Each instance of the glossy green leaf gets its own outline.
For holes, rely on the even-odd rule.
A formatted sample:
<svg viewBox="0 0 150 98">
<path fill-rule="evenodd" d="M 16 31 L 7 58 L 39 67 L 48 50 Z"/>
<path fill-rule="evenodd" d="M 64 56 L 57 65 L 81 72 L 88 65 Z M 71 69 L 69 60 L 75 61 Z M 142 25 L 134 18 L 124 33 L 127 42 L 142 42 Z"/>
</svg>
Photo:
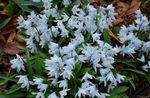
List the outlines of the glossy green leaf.
<svg viewBox="0 0 150 98">
<path fill-rule="evenodd" d="M 81 63 L 80 61 L 76 63 L 75 66 L 74 71 L 77 76 L 82 67 L 82 61 Z"/>
<path fill-rule="evenodd" d="M 85 68 L 81 69 L 81 71 L 79 72 L 79 76 L 81 76 L 85 74 L 87 72 L 91 71 L 93 69 L 91 68 Z"/>
<path fill-rule="evenodd" d="M 106 29 L 104 29 L 102 33 L 104 41 L 111 45 L 112 44 L 111 39 L 109 35 L 109 31 Z"/>
<path fill-rule="evenodd" d="M 145 75 L 147 74 L 142 71 L 135 69 L 128 68 L 124 68 L 123 70 L 133 72 L 140 75 Z"/>
<path fill-rule="evenodd" d="M 135 63 L 135 61 L 131 59 L 128 59 L 125 58 L 121 59 L 116 59 L 115 62 L 117 63 L 121 63 L 127 65 L 129 65 L 131 67 L 135 67 L 133 66 Z"/>
<path fill-rule="evenodd" d="M 120 86 L 115 88 L 109 93 L 112 94 L 119 94 L 123 93 L 128 90 L 128 87 L 124 86 Z"/>
<path fill-rule="evenodd" d="M 0 81 L 0 85 L 3 85 L 9 81 L 17 82 L 15 81 L 17 80 L 13 79 L 16 75 L 15 73 L 14 75 L 6 77 L 2 76 L 0 76 L 1 80 Z"/>
<path fill-rule="evenodd" d="M 42 4 L 40 3 L 35 3 L 31 1 L 21 0 L 13 0 L 22 10 L 27 12 L 31 12 L 33 10 L 29 7 L 32 6 L 34 6 L 40 8 L 42 7 Z"/>
<path fill-rule="evenodd" d="M 1 24 L 0 22 L 0 29 L 2 29 L 4 27 L 10 22 L 11 18 L 7 18 L 9 19 L 5 19 Z"/>
<path fill-rule="evenodd" d="M 11 89 L 8 90 L 3 93 L 4 94 L 6 95 L 11 94 L 19 90 L 20 90 L 21 86 L 20 85 L 16 85 L 16 86 L 11 88 Z"/>
</svg>

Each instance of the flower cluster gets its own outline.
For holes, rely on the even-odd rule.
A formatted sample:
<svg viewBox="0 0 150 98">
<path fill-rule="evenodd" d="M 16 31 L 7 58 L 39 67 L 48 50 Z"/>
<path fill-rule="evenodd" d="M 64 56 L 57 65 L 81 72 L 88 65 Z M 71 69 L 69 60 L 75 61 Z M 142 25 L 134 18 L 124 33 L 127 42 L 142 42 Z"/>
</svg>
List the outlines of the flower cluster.
<svg viewBox="0 0 150 98">
<path fill-rule="evenodd" d="M 73 5 L 71 0 L 63 0 L 65 10 L 69 6 L 73 6 L 70 10 L 69 14 L 63 10 L 62 13 L 55 2 L 53 5 L 53 0 L 42 0 L 44 9 L 39 15 L 33 11 L 32 11 L 26 20 L 21 15 L 18 19 L 19 27 L 25 30 L 28 37 L 26 39 L 26 44 L 27 48 L 29 48 L 31 53 L 36 52 L 38 47 L 42 49 L 47 46 L 47 52 L 51 56 L 43 61 L 45 65 L 43 65 L 48 76 L 44 78 L 42 78 L 43 76 L 36 77 L 30 81 L 28 80 L 27 75 L 17 76 L 21 79 L 17 82 L 22 84 L 20 87 L 30 89 L 29 86 L 36 85 L 39 92 L 33 92 L 36 96 L 36 98 L 63 98 L 68 95 L 72 95 L 68 92 L 72 90 L 70 82 L 72 78 L 77 77 L 74 74 L 74 70 L 78 62 L 82 63 L 84 68 L 88 67 L 92 69 L 95 74 L 89 73 L 87 72 L 80 76 L 78 82 L 81 84 L 78 87 L 76 94 L 74 94 L 74 97 L 89 97 L 104 98 L 110 94 L 108 93 L 126 78 L 122 75 L 120 73 L 114 72 L 114 67 L 115 57 L 119 54 L 123 55 L 123 56 L 127 54 L 132 56 L 136 50 L 142 51 L 148 54 L 150 50 L 150 42 L 145 42 L 139 39 L 134 32 L 139 30 L 141 31 L 145 31 L 149 29 L 149 23 L 147 18 L 141 14 L 140 10 L 136 10 L 136 16 L 137 18 L 134 24 L 128 26 L 130 27 L 122 26 L 119 33 L 119 37 L 120 41 L 123 45 L 122 47 L 118 46 L 114 47 L 102 40 L 101 37 L 103 30 L 112 26 L 112 23 L 115 19 L 115 14 L 113 5 L 109 5 L 106 7 L 100 7 L 99 9 L 93 8 L 95 7 L 89 4 L 85 6 L 80 4 Z M 16 68 L 18 72 L 25 69 L 24 67 L 24 63 L 21 57 L 17 54 L 17 59 L 11 60 L 12 68 Z M 143 66 L 143 69 L 147 71 L 148 68 L 150 68 L 150 61 L 148 64 Z M 103 86 L 104 90 L 97 87 L 96 85 Z M 45 78 L 50 82 L 44 82 Z M 67 38 L 66 42 L 61 41 Z M 50 92 L 49 95 L 45 94 L 46 92 Z"/>
</svg>

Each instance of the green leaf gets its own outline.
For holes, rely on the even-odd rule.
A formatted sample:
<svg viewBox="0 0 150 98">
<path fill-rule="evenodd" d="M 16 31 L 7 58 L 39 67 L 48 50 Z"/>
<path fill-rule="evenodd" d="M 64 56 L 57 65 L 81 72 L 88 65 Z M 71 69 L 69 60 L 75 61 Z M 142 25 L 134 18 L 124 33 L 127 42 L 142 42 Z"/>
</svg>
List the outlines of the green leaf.
<svg viewBox="0 0 150 98">
<path fill-rule="evenodd" d="M 19 0 L 13 0 L 22 10 L 27 12 L 31 12 L 33 10 L 29 7 L 32 6 L 36 6 L 34 7 L 41 8 L 42 6 L 42 4 L 40 3 L 35 3 L 31 1 Z"/>
<path fill-rule="evenodd" d="M 144 76 L 143 76 L 149 83 L 150 85 L 150 75 L 149 74 Z"/>
<path fill-rule="evenodd" d="M 5 19 L 0 25 L 0 29 L 2 29 L 4 27 L 10 22 L 11 18 L 7 18 L 9 19 Z"/>
<path fill-rule="evenodd" d="M 33 77 L 34 75 L 31 62 L 30 59 L 30 54 L 29 49 L 26 49 L 26 63 L 28 72 L 30 77 Z"/>
<path fill-rule="evenodd" d="M 4 93 L 0 94 L 0 98 L 26 98 L 26 93 L 25 92 L 17 91 L 17 92 L 5 95 L 3 94 Z"/>
<path fill-rule="evenodd" d="M 124 94 L 120 96 L 122 97 L 120 98 L 130 98 L 125 94 Z"/>
<path fill-rule="evenodd" d="M 74 71 L 77 76 L 82 67 L 82 61 L 81 63 L 80 61 L 76 63 L 75 66 Z"/>
<path fill-rule="evenodd" d="M 12 78 L 16 76 L 16 74 L 14 74 L 14 75 L 6 77 L 2 76 L 0 76 L 1 79 L 5 79 L 4 80 L 0 80 L 0 85 L 3 85 L 9 81 L 17 82 L 16 81 L 16 80 Z"/>
<path fill-rule="evenodd" d="M 21 87 L 20 85 L 16 85 L 16 86 L 8 90 L 3 93 L 4 94 L 6 95 L 11 94 L 19 90 Z"/>
<path fill-rule="evenodd" d="M 124 86 L 120 86 L 118 87 L 117 87 L 110 91 L 110 94 L 114 95 L 115 94 L 119 94 L 123 93 L 128 90 L 128 87 Z"/>
<path fill-rule="evenodd" d="M 145 75 L 147 74 L 142 71 L 135 69 L 128 68 L 124 68 L 123 70 L 128 71 L 130 71 L 143 76 L 144 75 Z"/>
<path fill-rule="evenodd" d="M 35 64 L 34 69 L 35 67 L 36 74 L 41 75 L 42 75 L 42 71 L 43 73 L 42 68 L 44 64 L 43 62 L 40 58 L 36 58 L 35 60 Z"/>
<path fill-rule="evenodd" d="M 17 37 L 21 40 L 25 41 L 26 37 L 24 35 L 18 34 Z"/>
<path fill-rule="evenodd" d="M 127 59 L 129 58 L 125 59 L 127 58 L 121 59 L 117 59 L 119 58 L 115 59 L 116 64 L 117 63 L 121 63 L 127 65 L 131 66 L 129 67 L 135 67 L 133 66 L 135 63 L 136 62 L 132 59 Z"/>
<path fill-rule="evenodd" d="M 86 72 L 90 72 L 92 69 L 93 68 L 85 68 L 81 69 L 81 71 L 79 72 L 79 76 L 83 76 Z"/>
<path fill-rule="evenodd" d="M 109 35 L 109 31 L 106 29 L 104 29 L 102 33 L 104 41 L 111 45 L 112 45 L 111 39 Z"/>
<path fill-rule="evenodd" d="M 26 50 L 26 47 L 24 46 L 18 45 L 17 48 L 22 50 Z"/>
<path fill-rule="evenodd" d="M 129 82 L 132 86 L 135 91 L 136 89 L 135 83 L 134 83 L 132 78 L 130 77 L 125 77 L 125 82 Z"/>
<path fill-rule="evenodd" d="M 39 50 L 38 51 L 39 56 L 43 58 L 44 59 L 48 58 L 48 57 L 47 53 Z"/>
</svg>

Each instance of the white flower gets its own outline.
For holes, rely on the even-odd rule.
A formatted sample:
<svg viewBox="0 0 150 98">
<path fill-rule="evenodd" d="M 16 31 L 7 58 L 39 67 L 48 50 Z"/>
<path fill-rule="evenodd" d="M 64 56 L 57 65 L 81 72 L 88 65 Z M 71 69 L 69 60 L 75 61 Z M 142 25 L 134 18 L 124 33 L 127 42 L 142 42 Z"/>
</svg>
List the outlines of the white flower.
<svg viewBox="0 0 150 98">
<path fill-rule="evenodd" d="M 93 35 L 92 33 L 93 42 L 97 42 L 95 41 L 100 40 L 100 38 L 101 34 L 95 33 Z"/>
<path fill-rule="evenodd" d="M 71 43 L 69 43 L 68 46 L 64 46 L 62 49 L 63 54 L 69 54 L 75 52 L 75 45 Z"/>
<path fill-rule="evenodd" d="M 99 71 L 102 76 L 106 75 L 107 74 L 111 71 L 110 68 L 100 68 Z"/>
<path fill-rule="evenodd" d="M 104 83 L 104 87 L 108 86 L 107 85 L 107 83 L 106 76 L 100 76 L 96 78 L 99 82 L 99 84 L 100 84 Z"/>
<path fill-rule="evenodd" d="M 46 69 L 49 71 L 48 74 L 50 77 L 55 77 L 57 79 L 60 75 L 61 71 L 63 70 L 64 64 L 61 58 L 56 55 L 53 56 L 53 58 L 52 56 L 50 60 L 46 59 L 45 62 Z"/>
<path fill-rule="evenodd" d="M 115 77 L 114 76 L 112 72 L 109 72 L 106 76 L 107 81 L 108 81 L 112 82 L 116 87 L 117 82 Z"/>
<path fill-rule="evenodd" d="M 132 57 L 132 54 L 136 53 L 134 49 L 135 49 L 135 47 L 125 46 L 123 44 L 123 46 L 120 51 L 120 55 L 121 53 L 124 57 L 125 54 L 131 55 Z"/>
<path fill-rule="evenodd" d="M 59 90 L 60 98 L 65 98 L 63 97 L 67 95 L 67 91 L 71 90 L 69 89 L 62 89 L 64 90 L 60 91 Z"/>
<path fill-rule="evenodd" d="M 137 25 L 137 28 L 142 31 L 145 31 L 149 29 L 150 28 L 149 25 L 150 24 L 147 18 L 147 17 L 142 15 L 140 10 L 138 10 L 134 13 L 136 13 L 136 17 L 137 19 L 135 21 Z"/>
<path fill-rule="evenodd" d="M 117 73 L 116 75 L 116 79 L 120 84 L 121 82 L 121 80 L 122 82 L 125 78 L 126 77 Z"/>
<path fill-rule="evenodd" d="M 132 47 L 135 47 L 135 51 L 136 50 L 140 49 L 143 43 L 141 40 L 136 37 L 134 37 L 130 40 L 132 41 L 128 44 Z"/>
<path fill-rule="evenodd" d="M 30 48 L 31 49 L 31 53 L 32 53 L 36 50 L 36 46 L 34 42 L 33 43 L 33 38 L 31 37 L 27 39 L 26 38 L 26 42 L 27 48 Z"/>
<path fill-rule="evenodd" d="M 98 24 L 99 28 L 99 29 L 102 33 L 103 31 L 103 29 L 107 28 L 112 25 L 112 23 L 115 19 L 115 17 L 116 13 L 115 13 L 113 5 L 111 4 L 112 5 L 108 5 L 107 8 L 101 7 L 99 8 L 101 9 L 99 13 L 100 17 L 98 22 L 99 26 Z"/>
<path fill-rule="evenodd" d="M 42 35 L 40 37 L 40 43 L 41 47 L 44 47 L 45 44 L 50 42 L 51 40 L 52 34 L 51 36 L 51 31 L 49 30 L 47 31 L 42 33 Z"/>
<path fill-rule="evenodd" d="M 48 84 L 44 84 L 42 83 L 37 85 L 39 86 L 36 88 L 38 88 L 40 92 L 44 92 L 45 93 L 48 87 Z"/>
<path fill-rule="evenodd" d="M 49 53 L 55 55 L 53 54 L 58 55 L 60 54 L 59 48 L 59 44 L 52 42 L 50 42 L 49 46 L 48 44 L 49 48 Z"/>
<path fill-rule="evenodd" d="M 42 84 L 43 80 L 42 78 L 38 78 L 36 77 L 33 79 L 34 83 L 33 84 L 37 85 Z"/>
<path fill-rule="evenodd" d="M 82 94 L 83 96 L 86 95 L 86 89 L 82 88 L 79 88 L 79 89 L 76 95 L 77 96 L 80 98 L 81 98 Z"/>
<path fill-rule="evenodd" d="M 147 52 L 145 53 L 149 53 L 150 51 L 150 41 L 146 42 L 145 42 L 142 47 L 142 51 Z"/>
<path fill-rule="evenodd" d="M 87 7 L 89 14 L 89 15 L 91 18 L 95 18 L 97 14 L 97 10 L 98 9 L 94 8 L 94 6 L 88 4 Z"/>
<path fill-rule="evenodd" d="M 28 91 L 30 83 L 30 82 L 27 77 L 27 75 L 19 75 L 15 77 L 19 77 L 18 83 L 21 84 L 21 88 L 25 88 L 26 87 Z"/>
<path fill-rule="evenodd" d="M 147 72 L 148 72 L 148 69 L 150 69 L 150 61 L 147 62 L 149 63 L 143 66 L 142 67 L 143 70 Z"/>
<path fill-rule="evenodd" d="M 69 5 L 71 1 L 69 0 L 63 0 L 63 4 L 66 6 L 68 6 Z"/>
<path fill-rule="evenodd" d="M 105 98 L 110 95 L 106 93 L 100 93 L 100 98 Z"/>
<path fill-rule="evenodd" d="M 23 28 L 27 25 L 25 25 L 25 21 L 23 17 L 23 16 L 20 15 L 17 20 L 19 25 L 17 28 Z"/>
<path fill-rule="evenodd" d="M 65 27 L 62 21 L 63 20 L 57 20 L 57 26 L 61 31 L 61 36 L 63 37 L 67 36 L 68 38 L 68 34 L 69 32 Z"/>
<path fill-rule="evenodd" d="M 81 20 L 82 20 L 85 14 L 83 10 L 79 8 L 78 9 L 79 5 L 74 5 L 72 9 L 73 14 L 77 15 Z"/>
<path fill-rule="evenodd" d="M 61 16 L 63 17 L 62 21 L 65 22 L 69 19 L 69 16 L 65 13 Z"/>
<path fill-rule="evenodd" d="M 72 39 L 71 43 L 75 45 L 76 46 L 77 46 L 83 42 L 84 42 L 84 36 L 80 33 L 75 33 L 75 37 L 76 38 Z"/>
<path fill-rule="evenodd" d="M 63 76 L 63 79 L 69 79 L 69 81 L 72 75 L 72 71 L 73 67 L 71 66 L 66 66 L 62 69 L 64 69 L 62 73 L 61 72 L 61 76 Z"/>
<path fill-rule="evenodd" d="M 86 81 L 88 79 L 93 79 L 94 77 L 94 76 L 86 72 L 86 74 L 82 77 L 81 81 L 84 81 L 82 80 Z"/>
<path fill-rule="evenodd" d="M 97 97 L 95 98 L 100 98 L 100 95 L 97 88 L 96 87 L 93 83 L 87 80 L 84 81 L 86 82 L 83 82 L 80 88 L 79 87 L 77 94 L 76 92 L 76 96 L 81 97 L 81 96 L 85 97 L 86 95 L 92 98 Z"/>
<path fill-rule="evenodd" d="M 59 83 L 59 87 L 62 87 L 64 89 L 68 88 L 68 81 L 69 80 L 65 79 L 58 82 Z"/>
<path fill-rule="evenodd" d="M 39 92 L 37 93 L 35 92 L 31 93 L 35 95 L 36 93 L 36 97 L 34 98 L 45 98 L 44 93 L 43 92 Z"/>
<path fill-rule="evenodd" d="M 59 56 L 55 55 L 53 57 L 52 56 L 50 60 L 46 60 L 45 63 L 46 66 L 53 66 L 53 65 L 57 67 L 57 66 L 61 68 L 62 68 L 64 64 L 62 60 Z"/>
<path fill-rule="evenodd" d="M 21 57 L 17 54 L 16 53 L 16 57 L 18 57 L 10 61 L 11 65 L 12 63 L 11 68 L 13 69 L 17 69 L 17 73 L 18 72 L 21 70 L 25 70 L 23 58 Z"/>
<path fill-rule="evenodd" d="M 41 78 L 34 77 L 36 78 L 33 79 L 34 83 L 32 84 L 37 85 L 37 89 L 38 88 L 40 92 L 44 92 L 45 93 L 48 87 L 48 84 L 44 84 L 43 82 L 43 79 Z"/>
<path fill-rule="evenodd" d="M 50 98 L 59 98 L 54 91 L 53 93 L 52 93 L 47 97 Z"/>
<path fill-rule="evenodd" d="M 56 78 L 51 78 L 48 80 L 52 80 L 51 85 L 53 86 L 57 86 L 58 82 L 58 79 Z"/>
</svg>

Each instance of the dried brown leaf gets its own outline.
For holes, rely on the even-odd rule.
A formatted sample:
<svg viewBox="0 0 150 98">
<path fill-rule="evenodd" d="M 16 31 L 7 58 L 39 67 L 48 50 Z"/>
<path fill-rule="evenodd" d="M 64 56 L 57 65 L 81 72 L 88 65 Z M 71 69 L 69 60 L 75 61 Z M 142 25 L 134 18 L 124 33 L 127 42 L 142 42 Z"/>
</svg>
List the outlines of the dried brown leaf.
<svg viewBox="0 0 150 98">
<path fill-rule="evenodd" d="M 120 42 L 116 35 L 114 35 L 114 34 L 109 28 L 109 34 L 111 38 L 112 38 L 119 43 L 120 43 Z"/>
<path fill-rule="evenodd" d="M 131 4 L 128 11 L 127 10 L 127 15 L 134 13 L 140 6 L 141 5 L 141 1 L 139 0 L 132 0 Z"/>
<path fill-rule="evenodd" d="M 14 29 L 10 34 L 7 40 L 7 43 L 12 42 L 13 42 L 13 41 L 16 36 L 16 31 Z"/>
<path fill-rule="evenodd" d="M 1 50 L 4 46 L 6 42 L 5 38 L 0 31 L 0 48 Z"/>
<path fill-rule="evenodd" d="M 24 43 L 14 42 L 9 42 L 7 43 L 6 44 L 3 49 L 4 52 L 11 55 L 15 55 L 19 53 L 22 53 L 24 51 L 17 48 L 18 45 L 22 45 Z"/>
</svg>

